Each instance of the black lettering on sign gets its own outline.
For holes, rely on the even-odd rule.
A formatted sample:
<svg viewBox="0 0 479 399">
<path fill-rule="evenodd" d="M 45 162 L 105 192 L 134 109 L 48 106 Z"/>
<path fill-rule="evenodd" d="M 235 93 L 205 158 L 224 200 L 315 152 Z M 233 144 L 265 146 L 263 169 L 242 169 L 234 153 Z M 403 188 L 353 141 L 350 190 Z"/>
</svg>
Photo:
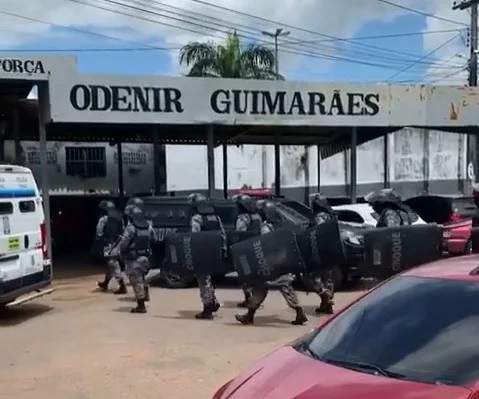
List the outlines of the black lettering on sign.
<svg viewBox="0 0 479 399">
<path fill-rule="evenodd" d="M 46 74 L 46 72 L 42 61 L 36 60 L 12 59 L 0 59 L 0 73 L 9 73 L 26 74 L 30 75 L 35 74 Z"/>
<path fill-rule="evenodd" d="M 335 90 L 331 93 L 294 91 L 295 92 L 277 91 L 273 92 L 258 90 L 220 89 L 213 92 L 210 98 L 211 109 L 218 114 L 265 115 L 296 115 L 323 116 L 327 115 L 334 116 L 376 116 L 380 111 L 380 96 L 376 93 L 352 93 Z"/>
<path fill-rule="evenodd" d="M 75 110 L 82 111 L 100 111 L 156 113 L 183 113 L 184 109 L 181 102 L 182 92 L 175 88 L 150 87 L 130 86 L 117 86 L 89 85 L 79 84 L 72 87 L 70 91 L 70 103 Z"/>
</svg>

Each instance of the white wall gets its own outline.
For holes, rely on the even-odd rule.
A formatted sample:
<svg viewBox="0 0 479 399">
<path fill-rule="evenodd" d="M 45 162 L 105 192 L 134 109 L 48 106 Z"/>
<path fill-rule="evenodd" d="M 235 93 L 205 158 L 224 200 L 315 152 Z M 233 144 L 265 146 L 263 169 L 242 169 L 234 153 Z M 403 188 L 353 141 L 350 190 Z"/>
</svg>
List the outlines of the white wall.
<svg viewBox="0 0 479 399">
<path fill-rule="evenodd" d="M 116 148 L 104 143 L 95 144 L 66 142 L 62 143 L 48 143 L 49 158 L 56 158 L 56 162 L 49 166 L 50 186 L 56 191 L 91 191 L 106 190 L 116 193 L 118 189 L 117 165 L 115 160 Z M 404 129 L 389 136 L 389 174 L 391 181 L 421 181 L 426 179 L 424 164 L 424 149 L 425 131 L 420 129 Z M 167 190 L 172 191 L 202 189 L 207 189 L 207 162 L 205 146 L 170 145 L 166 147 L 167 169 Z M 466 176 L 466 153 L 464 136 L 445 132 L 429 131 L 428 180 L 456 180 Z M 255 188 L 262 187 L 262 151 L 260 145 L 228 146 L 228 188 L 235 189 L 247 184 Z M 303 146 L 283 146 L 281 150 L 281 183 L 283 187 L 295 187 L 307 185 L 309 176 L 309 185 L 314 187 L 317 183 L 317 150 L 315 146 L 307 148 L 307 157 Z M 153 187 L 153 146 L 149 144 L 123 144 L 125 189 L 127 193 L 140 192 L 149 192 Z M 65 146 L 105 146 L 107 153 L 107 178 L 85 179 L 65 175 Z M 379 183 L 383 182 L 383 137 L 361 145 L 358 149 L 358 184 Z M 342 186 L 348 180 L 346 171 L 349 159 L 349 152 L 337 154 L 321 162 L 321 185 L 326 186 Z M 40 182 L 39 164 L 27 162 L 39 149 L 39 142 L 22 142 L 23 150 L 26 154 L 26 165 L 32 168 L 38 181 Z M 216 188 L 221 189 L 223 185 L 222 147 L 215 148 L 215 166 Z M 267 187 L 271 187 L 274 181 L 274 146 L 267 146 Z M 14 162 L 14 150 L 13 141 L 7 141 L 4 146 L 9 162 Z M 145 164 L 130 165 L 127 159 L 135 154 L 140 159 L 146 160 Z M 309 175 L 305 170 L 306 164 L 309 169 Z"/>
</svg>

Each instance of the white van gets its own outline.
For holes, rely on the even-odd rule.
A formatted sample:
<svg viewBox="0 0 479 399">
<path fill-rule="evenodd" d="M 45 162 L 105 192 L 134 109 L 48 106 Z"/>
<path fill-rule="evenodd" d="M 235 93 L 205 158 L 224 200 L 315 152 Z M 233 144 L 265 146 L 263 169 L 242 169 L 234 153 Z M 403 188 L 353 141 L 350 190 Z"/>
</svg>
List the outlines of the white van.
<svg viewBox="0 0 479 399">
<path fill-rule="evenodd" d="M 48 246 L 45 219 L 42 201 L 38 188 L 31 170 L 25 167 L 13 165 L 0 165 L 0 307 L 16 305 L 46 294 L 53 292 L 53 288 L 45 289 L 51 284 L 52 276 L 52 265 L 48 255 Z"/>
</svg>

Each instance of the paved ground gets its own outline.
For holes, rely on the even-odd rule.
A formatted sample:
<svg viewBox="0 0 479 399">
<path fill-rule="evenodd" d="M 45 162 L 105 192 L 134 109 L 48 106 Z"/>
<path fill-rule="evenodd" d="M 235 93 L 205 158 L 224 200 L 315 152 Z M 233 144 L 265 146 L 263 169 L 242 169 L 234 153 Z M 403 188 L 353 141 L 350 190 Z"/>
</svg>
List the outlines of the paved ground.
<svg viewBox="0 0 479 399">
<path fill-rule="evenodd" d="M 208 399 L 221 384 L 235 375 L 247 364 L 305 332 L 319 319 L 313 314 L 317 299 L 314 295 L 299 294 L 309 314 L 313 315 L 309 326 L 297 327 L 290 325 L 293 315 L 286 307 L 279 293 L 273 292 L 258 317 L 258 326 L 241 326 L 234 321 L 234 304 L 241 296 L 240 290 L 234 287 L 218 288 L 218 296 L 223 306 L 216 321 L 195 321 L 193 316 L 199 305 L 197 289 L 171 290 L 156 288 L 151 291 L 152 298 L 147 315 L 130 315 L 129 310 L 132 303 L 111 295 L 98 293 L 94 288 L 98 276 L 89 275 L 57 281 L 57 291 L 49 296 L 11 310 L 0 317 L 0 335 L 2 339 L 0 371 L 1 398 L 44 399 L 128 399 L 188 399 L 195 397 Z M 344 305 L 357 296 L 357 293 L 340 293 L 337 298 L 338 305 Z"/>
</svg>

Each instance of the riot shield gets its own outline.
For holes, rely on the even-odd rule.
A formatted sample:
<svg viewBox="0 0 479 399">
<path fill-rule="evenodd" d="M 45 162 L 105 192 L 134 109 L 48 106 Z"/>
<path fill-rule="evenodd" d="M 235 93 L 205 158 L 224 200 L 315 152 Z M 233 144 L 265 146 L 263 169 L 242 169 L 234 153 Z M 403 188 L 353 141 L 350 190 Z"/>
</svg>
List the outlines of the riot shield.
<svg viewBox="0 0 479 399">
<path fill-rule="evenodd" d="M 337 220 L 329 220 L 317 226 L 313 226 L 297 235 L 297 240 L 300 251 L 308 271 L 318 271 L 324 269 L 330 269 L 338 265 L 344 264 L 345 258 Z"/>
<path fill-rule="evenodd" d="M 245 240 L 259 235 L 259 232 L 251 231 L 240 231 L 228 230 L 230 231 L 226 231 L 227 240 L 227 244 L 228 248 L 237 243 Z"/>
<path fill-rule="evenodd" d="M 270 233 L 250 238 L 237 243 L 231 246 L 230 250 L 233 264 L 242 282 L 254 285 L 254 284 L 273 280 L 287 273 L 301 273 L 305 271 L 306 267 L 301 256 L 296 240 L 295 235 L 291 230 L 285 229 L 279 229 Z"/>
<path fill-rule="evenodd" d="M 208 232 L 183 233 L 175 234 L 167 239 L 166 244 L 164 267 L 166 270 L 182 277 L 188 277 L 196 275 L 223 275 L 228 273 L 228 266 L 224 259 L 222 250 L 223 240 L 219 231 L 206 231 Z"/>
<path fill-rule="evenodd" d="M 413 267 L 439 259 L 442 255 L 442 228 L 435 224 L 423 224 L 421 225 L 412 225 L 393 227 L 371 229 L 363 232 L 365 256 L 364 263 L 360 267 L 360 274 L 364 277 L 372 277 L 382 279 L 387 278 L 395 274 Z"/>
</svg>

